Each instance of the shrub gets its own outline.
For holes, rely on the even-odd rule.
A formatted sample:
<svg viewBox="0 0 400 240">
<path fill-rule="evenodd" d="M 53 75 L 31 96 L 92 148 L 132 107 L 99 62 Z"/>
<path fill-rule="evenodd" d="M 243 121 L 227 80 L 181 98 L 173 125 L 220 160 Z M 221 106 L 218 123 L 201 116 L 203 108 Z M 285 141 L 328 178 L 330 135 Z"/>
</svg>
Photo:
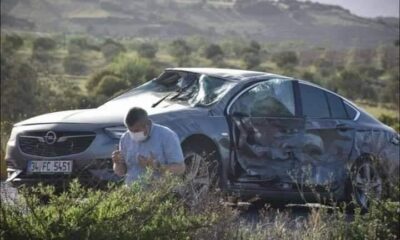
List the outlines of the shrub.
<svg viewBox="0 0 400 240">
<path fill-rule="evenodd" d="M 126 50 L 124 46 L 122 44 L 110 39 L 107 39 L 103 44 L 101 47 L 101 50 L 105 59 L 108 61 L 110 61 L 116 57 L 123 52 L 127 51 Z"/>
<path fill-rule="evenodd" d="M 24 41 L 20 36 L 15 34 L 10 34 L 12 35 L 5 35 L 4 39 L 2 38 L 1 42 L 2 52 L 3 50 L 5 54 L 13 54 L 11 53 L 19 49 L 23 46 L 24 42 Z"/>
<path fill-rule="evenodd" d="M 120 77 L 122 79 L 130 83 L 131 87 L 137 86 L 143 83 L 147 80 L 148 72 L 150 69 L 150 63 L 148 60 L 138 57 L 125 54 L 119 56 L 113 61 L 109 67 L 112 71 L 117 73 Z"/>
<path fill-rule="evenodd" d="M 55 40 L 51 38 L 47 37 L 40 37 L 36 39 L 35 39 L 33 43 L 33 51 L 48 51 L 53 50 L 56 48 L 57 44 Z"/>
<path fill-rule="evenodd" d="M 64 59 L 63 63 L 64 71 L 69 74 L 76 75 L 83 75 L 87 72 L 88 68 L 82 56 L 78 55 L 69 55 Z"/>
<path fill-rule="evenodd" d="M 181 184 L 179 180 L 170 176 L 159 179 L 152 179 L 147 176 L 129 187 L 114 185 L 109 185 L 106 189 L 100 190 L 87 189 L 81 186 L 78 181 L 73 181 L 67 191 L 57 195 L 53 187 L 40 186 L 29 190 L 25 189 L 21 191 L 22 198 L 15 202 L 5 202 L 1 206 L 1 225 L 0 234 L 8 239 L 144 239 L 188 239 L 195 235 L 204 228 L 211 228 L 219 217 L 210 211 L 190 211 L 177 196 L 174 189 Z M 45 197 L 48 199 L 46 204 L 39 200 Z"/>
<path fill-rule="evenodd" d="M 86 84 L 86 88 L 88 91 L 89 92 L 93 91 L 93 89 L 97 87 L 97 86 L 100 82 L 104 76 L 112 76 L 119 77 L 119 75 L 114 71 L 110 69 L 103 69 L 99 71 L 98 71 L 91 75 Z"/>
<path fill-rule="evenodd" d="M 178 66 L 182 66 L 186 64 L 187 64 L 189 55 L 191 54 L 192 50 L 189 46 L 186 41 L 182 39 L 177 39 L 179 40 L 174 40 L 169 46 L 169 52 L 176 60 L 178 64 Z"/>
<path fill-rule="evenodd" d="M 299 62 L 298 56 L 297 56 L 296 52 L 292 51 L 284 51 L 277 53 L 272 57 L 272 61 L 276 63 L 279 68 L 284 69 L 290 69 L 295 67 Z"/>
<path fill-rule="evenodd" d="M 212 60 L 214 62 L 212 63 L 216 63 L 223 60 L 224 53 L 221 47 L 217 44 L 209 44 L 204 50 L 203 55 L 208 59 Z"/>
<path fill-rule="evenodd" d="M 37 82 L 37 73 L 30 63 L 16 59 L 11 60 L 2 55 L 1 58 L 1 116 L 2 120 L 10 120 L 15 121 L 30 115 L 35 112 L 36 107 L 35 101 Z"/>
<path fill-rule="evenodd" d="M 149 43 L 144 43 L 139 46 L 137 51 L 138 51 L 139 56 L 144 57 L 142 58 L 146 58 L 153 59 L 155 57 L 158 50 L 157 46 L 153 44 Z"/>
<path fill-rule="evenodd" d="M 396 117 L 391 116 L 386 114 L 382 114 L 379 116 L 379 120 L 385 124 L 391 127 L 397 131 L 398 132 L 400 132 L 400 120 Z"/>
<path fill-rule="evenodd" d="M 110 97 L 119 92 L 128 88 L 128 83 L 125 81 L 117 77 L 113 76 L 104 76 L 96 88 L 95 93 L 97 95 L 103 95 L 109 97 Z"/>
</svg>

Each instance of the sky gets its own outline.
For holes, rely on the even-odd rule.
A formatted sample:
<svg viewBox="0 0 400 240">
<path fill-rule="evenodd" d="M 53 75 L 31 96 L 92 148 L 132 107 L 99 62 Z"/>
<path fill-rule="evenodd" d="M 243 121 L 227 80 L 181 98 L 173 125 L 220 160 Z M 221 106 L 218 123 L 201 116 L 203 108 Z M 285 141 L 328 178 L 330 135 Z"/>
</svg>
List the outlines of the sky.
<svg viewBox="0 0 400 240">
<path fill-rule="evenodd" d="M 387 16 L 394 17 L 399 17 L 399 4 L 400 0 L 311 0 L 309 1 L 337 5 L 341 6 L 349 10 L 353 13 L 360 16 L 367 17 L 375 17 L 382 16 L 389 17 Z"/>
</svg>

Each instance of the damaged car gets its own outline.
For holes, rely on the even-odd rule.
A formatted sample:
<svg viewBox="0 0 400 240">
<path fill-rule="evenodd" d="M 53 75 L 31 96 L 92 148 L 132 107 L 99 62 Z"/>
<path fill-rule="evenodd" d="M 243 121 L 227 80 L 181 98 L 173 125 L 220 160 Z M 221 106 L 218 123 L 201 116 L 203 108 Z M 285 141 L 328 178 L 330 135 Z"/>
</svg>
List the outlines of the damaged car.
<svg viewBox="0 0 400 240">
<path fill-rule="evenodd" d="M 111 154 L 123 133 L 127 130 L 123 123 L 124 116 L 131 107 L 138 106 L 147 110 L 152 121 L 167 126 L 176 132 L 180 139 L 187 167 L 186 177 L 191 180 L 198 194 L 206 191 L 214 184 L 231 194 L 244 198 L 257 197 L 268 200 L 282 202 L 315 201 L 317 196 L 337 201 L 348 200 L 353 196 L 362 207 L 367 207 L 370 195 L 379 198 L 383 193 L 385 181 L 399 175 L 399 134 L 373 117 L 350 101 L 333 92 L 306 81 L 279 75 L 261 72 L 226 69 L 202 68 L 172 68 L 166 70 L 158 77 L 140 86 L 127 91 L 97 108 L 56 112 L 37 116 L 15 124 L 7 145 L 6 158 L 8 169 L 8 181 L 16 185 L 40 183 L 63 184 L 76 177 L 90 184 L 121 180 L 112 171 Z"/>
</svg>

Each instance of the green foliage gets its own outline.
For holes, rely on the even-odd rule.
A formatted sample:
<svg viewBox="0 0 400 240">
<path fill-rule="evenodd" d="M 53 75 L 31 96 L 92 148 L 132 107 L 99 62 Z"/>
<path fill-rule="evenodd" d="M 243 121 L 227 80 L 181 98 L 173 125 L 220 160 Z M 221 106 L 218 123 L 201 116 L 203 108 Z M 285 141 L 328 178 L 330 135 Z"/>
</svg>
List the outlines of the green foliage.
<svg viewBox="0 0 400 240">
<path fill-rule="evenodd" d="M 138 50 L 137 50 L 140 57 L 152 59 L 155 57 L 158 50 L 157 46 L 155 44 L 147 43 L 142 43 L 138 48 Z"/>
<path fill-rule="evenodd" d="M 189 46 L 186 41 L 182 39 L 177 39 L 179 40 L 174 40 L 169 46 L 169 53 L 174 57 L 178 64 L 178 66 L 182 66 L 188 63 L 189 57 L 190 53 L 191 55 L 192 50 Z"/>
<path fill-rule="evenodd" d="M 74 75 L 83 75 L 87 73 L 88 69 L 87 65 L 86 65 L 85 61 L 81 55 L 76 54 L 74 55 L 69 55 L 64 59 L 63 66 L 66 73 Z"/>
<path fill-rule="evenodd" d="M 295 67 L 299 62 L 299 60 L 296 52 L 292 51 L 283 51 L 278 53 L 277 53 L 272 57 L 272 61 L 276 63 L 279 68 L 284 69 L 291 69 Z"/>
<path fill-rule="evenodd" d="M 96 88 L 104 76 L 114 76 L 119 78 L 120 76 L 114 71 L 110 69 L 103 69 L 99 71 L 94 73 L 88 80 L 86 83 L 86 88 L 88 91 L 89 92 L 93 91 L 94 88 Z"/>
<path fill-rule="evenodd" d="M 122 44 L 111 39 L 108 39 L 102 44 L 101 49 L 101 50 L 105 59 L 107 59 L 107 61 L 111 61 L 112 60 L 120 54 L 126 51 L 125 47 Z"/>
<path fill-rule="evenodd" d="M 76 37 L 76 38 L 72 38 L 69 42 L 69 52 L 73 51 L 75 51 L 71 49 L 82 50 L 87 50 L 100 51 L 100 47 L 99 47 L 96 45 L 90 43 L 87 37 Z"/>
<path fill-rule="evenodd" d="M 213 62 L 213 64 L 217 64 L 217 63 L 222 61 L 224 56 L 224 53 L 220 45 L 216 44 L 210 44 L 205 48 L 203 53 L 204 57 L 205 57 Z"/>
<path fill-rule="evenodd" d="M 21 190 L 22 197 L 15 203 L 5 202 L 1 205 L 1 225 L 0 234 L 7 239 L 112 239 L 188 239 L 194 236 L 204 228 L 210 228 L 220 217 L 209 211 L 212 203 L 207 207 L 198 209 L 203 211 L 189 211 L 177 195 L 175 189 L 181 184 L 179 180 L 170 176 L 166 176 L 161 179 L 152 179 L 148 176 L 128 187 L 126 186 L 110 185 L 105 189 L 101 190 L 85 189 L 76 180 L 71 183 L 68 190 L 60 194 L 56 194 L 53 187 L 38 186 L 38 188 Z M 48 199 L 47 203 L 40 201 L 44 196 Z"/>
<path fill-rule="evenodd" d="M 27 62 L 16 59 L 9 59 L 2 55 L 1 56 L 1 116 L 2 120 L 15 121 L 35 113 L 36 107 L 35 97 L 37 86 L 37 74 L 32 65 Z"/>
<path fill-rule="evenodd" d="M 245 47 L 241 50 L 242 54 L 242 58 L 246 68 L 249 69 L 253 69 L 257 67 L 261 62 L 261 58 L 260 53 L 261 47 L 258 42 L 254 41 L 251 41 L 249 45 L 250 46 Z"/>
<path fill-rule="evenodd" d="M 55 49 L 57 45 L 57 43 L 53 38 L 47 37 L 40 37 L 36 39 L 35 39 L 33 43 L 33 51 L 50 51 Z"/>
<path fill-rule="evenodd" d="M 23 38 L 16 34 L 10 34 L 8 35 L 2 36 L 1 43 L 1 49 L 3 54 L 11 54 L 19 49 L 23 46 L 24 42 Z"/>
<path fill-rule="evenodd" d="M 153 72 L 154 69 L 150 66 L 150 62 L 146 59 L 126 54 L 123 54 L 114 59 L 114 60 L 107 68 L 93 74 L 88 81 L 86 85 L 87 90 L 93 94 L 98 94 L 110 97 L 123 90 L 137 86 L 152 78 L 154 73 Z"/>
<path fill-rule="evenodd" d="M 399 92 L 400 86 L 400 78 L 399 71 L 397 68 L 397 71 L 388 71 L 382 78 L 385 84 L 383 91 L 381 93 L 381 98 L 383 102 L 385 102 L 392 103 L 395 107 L 399 108 L 400 106 L 400 90 Z"/>
<path fill-rule="evenodd" d="M 388 200 L 382 201 L 373 201 L 367 214 L 361 214 L 358 208 L 354 215 L 354 220 L 346 225 L 343 232 L 338 232 L 338 238 L 345 239 L 361 239 L 359 240 L 368 239 L 398 239 L 400 236 L 400 222 L 399 218 L 400 208 L 400 202 L 395 202 Z M 344 224 L 343 222 L 339 222 L 340 224 Z"/>
<path fill-rule="evenodd" d="M 124 80 L 130 83 L 130 87 L 135 87 L 143 83 L 148 80 L 149 73 L 151 73 L 150 62 L 146 59 L 130 55 L 125 54 L 119 56 L 111 63 L 109 67 L 112 71 L 116 73 Z"/>
<path fill-rule="evenodd" d="M 344 69 L 343 71 L 339 72 L 335 82 L 334 83 L 340 93 L 347 97 L 351 99 L 355 99 L 359 97 L 362 92 L 360 91 L 359 87 L 361 86 L 362 80 L 360 75 L 358 71 L 349 69 Z"/>
<path fill-rule="evenodd" d="M 127 89 L 129 84 L 125 81 L 117 77 L 113 76 L 104 76 L 101 80 L 98 85 L 95 89 L 95 94 L 98 95 L 103 95 L 109 97 L 110 97 L 119 92 Z"/>
<path fill-rule="evenodd" d="M 386 114 L 381 114 L 379 117 L 379 121 L 380 121 L 385 124 L 391 127 L 397 131 L 398 132 L 400 132 L 400 119 L 399 121 L 398 117 L 394 117 Z"/>
</svg>

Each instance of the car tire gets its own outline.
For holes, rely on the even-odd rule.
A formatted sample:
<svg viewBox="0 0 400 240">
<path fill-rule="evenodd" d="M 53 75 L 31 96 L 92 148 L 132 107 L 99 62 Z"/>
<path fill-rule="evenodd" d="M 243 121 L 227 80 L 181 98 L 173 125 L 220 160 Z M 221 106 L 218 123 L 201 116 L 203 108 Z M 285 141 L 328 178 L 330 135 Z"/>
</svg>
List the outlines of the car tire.
<svg viewBox="0 0 400 240">
<path fill-rule="evenodd" d="M 383 178 L 379 167 L 377 163 L 373 157 L 369 155 L 364 155 L 359 158 L 352 167 L 351 172 L 348 189 L 350 189 L 348 199 L 352 199 L 355 204 L 360 207 L 362 212 L 367 212 L 370 205 L 371 200 L 377 200 L 381 199 L 383 191 Z"/>
<path fill-rule="evenodd" d="M 183 153 L 184 155 L 186 168 L 185 173 L 185 191 L 186 200 L 190 201 L 189 205 L 195 205 L 199 203 L 203 198 L 207 196 L 209 191 L 218 185 L 218 176 L 219 170 L 218 166 L 219 160 L 218 160 L 216 151 L 210 146 L 204 145 L 188 144 L 183 147 Z"/>
</svg>

